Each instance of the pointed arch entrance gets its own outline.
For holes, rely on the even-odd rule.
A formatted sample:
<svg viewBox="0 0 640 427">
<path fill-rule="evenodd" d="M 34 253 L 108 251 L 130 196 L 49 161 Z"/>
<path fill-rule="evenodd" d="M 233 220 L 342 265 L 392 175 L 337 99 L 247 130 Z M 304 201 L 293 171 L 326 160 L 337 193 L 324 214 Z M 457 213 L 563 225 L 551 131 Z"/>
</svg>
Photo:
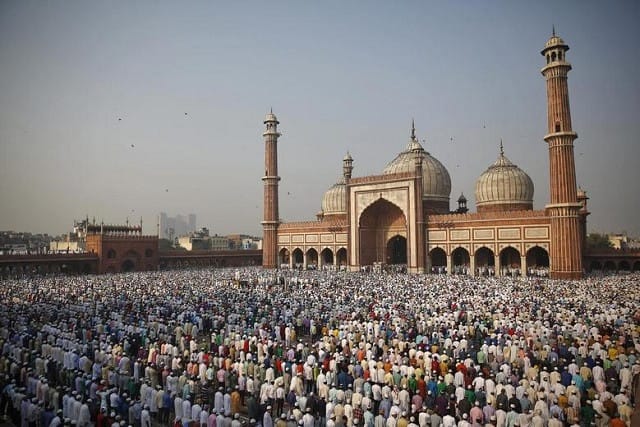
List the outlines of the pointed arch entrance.
<svg viewBox="0 0 640 427">
<path fill-rule="evenodd" d="M 404 236 L 396 235 L 387 241 L 386 255 L 386 264 L 407 264 L 407 240 Z"/>
<path fill-rule="evenodd" d="M 329 265 L 334 265 L 334 256 L 332 251 L 330 248 L 326 248 L 321 251 L 320 257 L 322 266 Z"/>
<path fill-rule="evenodd" d="M 306 265 L 305 265 L 307 269 L 316 269 L 318 265 L 318 253 L 316 249 L 312 248 L 310 248 L 307 252 L 305 262 L 306 260 Z"/>
<path fill-rule="evenodd" d="M 597 260 L 595 260 L 591 262 L 589 267 L 590 271 L 598 271 L 602 270 L 602 264 Z"/>
<path fill-rule="evenodd" d="M 360 265 L 371 265 L 375 263 L 386 263 L 391 255 L 387 250 L 396 248 L 398 250 L 397 257 L 401 255 L 399 247 L 393 246 L 389 248 L 388 243 L 396 236 L 403 237 L 405 246 L 403 254 L 406 262 L 407 252 L 406 238 L 407 236 L 407 223 L 405 215 L 399 207 L 385 199 L 381 198 L 366 208 L 362 213 L 359 219 L 359 261 Z M 402 242 L 398 241 L 399 246 Z"/>
<path fill-rule="evenodd" d="M 447 259 L 445 251 L 441 248 L 434 248 L 429 252 L 430 264 L 432 268 L 432 272 L 438 274 L 442 274 L 446 273 Z"/>
<path fill-rule="evenodd" d="M 476 273 L 479 275 L 484 276 L 495 275 L 495 257 L 494 252 L 490 249 L 483 246 L 477 250 L 474 256 L 475 258 L 475 263 Z"/>
<path fill-rule="evenodd" d="M 297 268 L 301 268 L 304 262 L 304 255 L 301 249 L 297 248 L 293 250 L 292 255 L 293 266 Z"/>
<path fill-rule="evenodd" d="M 521 265 L 521 261 L 520 252 L 516 249 L 511 246 L 507 246 L 500 253 L 500 257 L 501 275 L 507 275 L 516 276 L 520 274 Z"/>
<path fill-rule="evenodd" d="M 547 251 L 543 248 L 539 246 L 533 246 L 527 251 L 526 258 L 526 265 L 527 275 L 546 276 L 549 268 L 549 256 Z"/>
<path fill-rule="evenodd" d="M 134 262 L 130 259 L 126 259 L 122 264 L 121 269 L 122 272 L 131 272 L 135 270 L 135 266 Z"/>
<path fill-rule="evenodd" d="M 286 248 L 282 248 L 279 253 L 279 264 L 282 265 L 287 265 L 288 267 L 290 260 L 290 253 L 288 249 Z"/>
<path fill-rule="evenodd" d="M 470 257 L 469 253 L 466 249 L 462 247 L 457 247 L 452 253 L 452 274 L 469 274 Z"/>
<path fill-rule="evenodd" d="M 623 260 L 619 262 L 618 267 L 618 271 L 625 271 L 629 272 L 631 269 L 630 263 L 628 261 L 624 260 Z"/>
<path fill-rule="evenodd" d="M 347 264 L 347 252 L 346 248 L 340 248 L 336 253 L 336 265 L 341 266 L 346 266 Z"/>
</svg>

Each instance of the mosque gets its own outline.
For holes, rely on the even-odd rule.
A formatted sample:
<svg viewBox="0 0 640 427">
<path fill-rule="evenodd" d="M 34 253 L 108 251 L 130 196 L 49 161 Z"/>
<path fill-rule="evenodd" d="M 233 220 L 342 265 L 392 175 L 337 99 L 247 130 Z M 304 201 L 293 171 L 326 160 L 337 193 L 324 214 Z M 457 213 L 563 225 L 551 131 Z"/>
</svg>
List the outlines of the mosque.
<svg viewBox="0 0 640 427">
<path fill-rule="evenodd" d="M 263 266 L 267 268 L 323 268 L 329 266 L 353 270 L 399 265 L 411 273 L 435 272 L 453 274 L 485 275 L 546 274 L 553 278 L 574 279 L 582 277 L 586 233 L 587 195 L 576 186 L 574 151 L 573 143 L 578 134 L 572 130 L 567 79 L 571 64 L 565 59 L 569 47 L 554 31 L 541 52 L 545 62 L 541 72 L 547 83 L 548 130 L 543 139 L 547 142 L 549 154 L 550 200 L 543 210 L 533 210 L 534 184 L 526 172 L 508 159 L 501 144 L 497 158 L 476 181 L 475 190 L 476 212 L 468 212 L 464 195 L 459 196 L 457 209 L 450 212 L 451 180 L 447 168 L 418 142 L 413 124 L 407 146 L 378 175 L 353 177 L 353 158 L 348 153 L 343 160 L 341 178 L 324 193 L 316 220 L 300 222 L 283 222 L 279 221 L 277 150 L 279 120 L 272 112 L 266 115 L 264 132 L 265 152 L 263 244 Z"/>
</svg>

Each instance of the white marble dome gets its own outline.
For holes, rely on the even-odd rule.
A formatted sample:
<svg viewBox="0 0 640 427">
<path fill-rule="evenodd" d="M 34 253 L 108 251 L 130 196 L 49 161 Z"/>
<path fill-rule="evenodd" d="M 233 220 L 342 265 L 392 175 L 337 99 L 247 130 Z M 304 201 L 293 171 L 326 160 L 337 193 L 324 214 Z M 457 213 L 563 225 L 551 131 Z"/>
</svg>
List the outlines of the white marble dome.
<svg viewBox="0 0 640 427">
<path fill-rule="evenodd" d="M 347 212 L 346 203 L 346 186 L 344 181 L 342 178 L 341 180 L 329 188 L 324 195 L 321 204 L 321 210 L 324 215 L 344 214 Z"/>
<path fill-rule="evenodd" d="M 406 149 L 397 155 L 383 170 L 383 174 L 390 174 L 408 172 L 413 172 L 415 169 L 415 151 L 421 151 L 423 156 L 422 166 L 423 172 L 423 197 L 425 200 L 449 202 L 451 187 L 450 175 L 442 163 L 425 151 L 421 144 L 417 141 L 412 133 L 411 139 Z"/>
<path fill-rule="evenodd" d="M 476 201 L 476 205 L 479 211 L 502 205 L 509 208 L 518 209 L 532 209 L 534 190 L 534 186 L 530 177 L 521 169 L 510 161 L 505 155 L 501 144 L 499 156 L 495 163 L 490 166 L 477 180 L 475 193 Z"/>
</svg>

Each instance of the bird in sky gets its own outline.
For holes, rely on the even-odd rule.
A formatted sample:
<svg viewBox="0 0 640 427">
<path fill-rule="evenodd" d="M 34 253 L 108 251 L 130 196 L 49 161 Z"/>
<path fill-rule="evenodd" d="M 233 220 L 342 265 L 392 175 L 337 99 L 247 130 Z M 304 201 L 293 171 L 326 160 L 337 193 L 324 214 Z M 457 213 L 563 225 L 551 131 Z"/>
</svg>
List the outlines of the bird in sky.
<svg viewBox="0 0 640 427">
<path fill-rule="evenodd" d="M 133 144 L 131 144 L 131 148 L 134 148 L 136 146 Z"/>
</svg>

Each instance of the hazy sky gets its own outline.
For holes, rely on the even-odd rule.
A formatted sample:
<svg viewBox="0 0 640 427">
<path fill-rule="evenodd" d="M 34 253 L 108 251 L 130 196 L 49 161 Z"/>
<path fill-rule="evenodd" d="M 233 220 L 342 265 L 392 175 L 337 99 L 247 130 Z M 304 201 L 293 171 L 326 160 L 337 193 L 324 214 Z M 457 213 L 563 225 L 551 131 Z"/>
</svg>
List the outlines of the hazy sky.
<svg viewBox="0 0 640 427">
<path fill-rule="evenodd" d="M 541 209 L 549 200 L 548 149 L 542 138 L 546 132 L 546 98 L 541 51 L 554 23 L 558 34 L 569 44 L 568 60 L 574 65 L 568 77 L 573 124 L 578 136 L 575 147 L 578 182 L 590 195 L 589 231 L 640 233 L 640 54 L 640 1 L 441 1 L 16 1 L 0 1 L 0 230 L 64 233 L 85 214 L 111 224 L 143 218 L 145 233 L 155 233 L 157 213 L 197 213 L 198 224 L 220 234 L 239 232 L 261 235 L 264 116 L 272 106 L 280 121 L 279 159 L 281 216 L 285 221 L 315 219 L 323 194 L 341 175 L 341 159 L 348 150 L 354 158 L 354 177 L 378 173 L 407 145 L 412 117 L 425 148 L 445 165 L 452 179 L 451 208 L 462 191 L 475 211 L 474 182 L 496 158 L 501 137 L 507 157 L 530 175 L 535 185 L 534 206 Z"/>
</svg>

